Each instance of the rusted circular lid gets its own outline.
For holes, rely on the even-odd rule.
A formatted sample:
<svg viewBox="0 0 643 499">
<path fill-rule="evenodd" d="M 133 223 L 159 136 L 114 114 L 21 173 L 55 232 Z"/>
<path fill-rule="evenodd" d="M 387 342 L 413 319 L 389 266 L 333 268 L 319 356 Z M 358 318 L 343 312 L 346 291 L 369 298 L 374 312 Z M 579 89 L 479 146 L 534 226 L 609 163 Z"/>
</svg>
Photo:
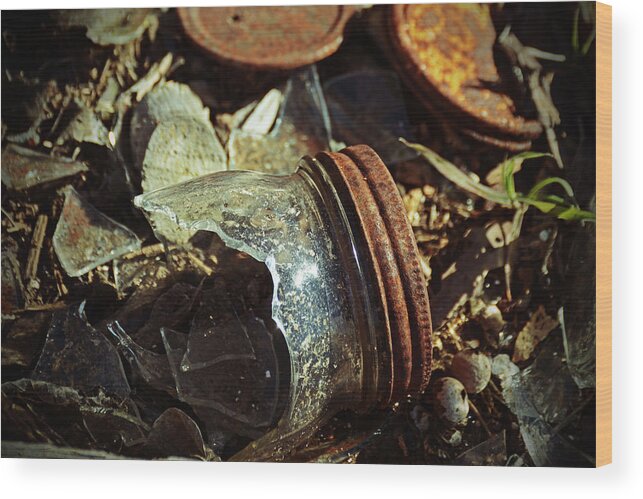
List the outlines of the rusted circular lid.
<svg viewBox="0 0 643 499">
<path fill-rule="evenodd" d="M 260 7 L 253 7 L 179 8 L 178 13 L 187 34 L 199 45 L 223 62 L 247 66 L 257 69 L 290 69 L 313 63 L 329 56 L 338 49 L 343 39 L 343 31 L 346 23 L 355 10 L 352 6 L 304 6 Z"/>
<path fill-rule="evenodd" d="M 359 219 L 376 266 L 375 273 L 379 282 L 388 321 L 387 330 L 391 361 L 391 389 L 385 398 L 387 402 L 403 400 L 407 395 L 416 396 L 426 389 L 431 371 L 431 335 L 432 329 L 427 288 L 420 266 L 417 245 L 400 196 L 394 181 L 385 165 L 376 153 L 368 146 L 361 145 L 349 147 L 337 153 L 320 153 L 316 157 L 322 164 L 337 168 L 349 190 L 359 215 Z"/>
<path fill-rule="evenodd" d="M 515 104 L 509 96 L 493 88 L 500 80 L 494 58 L 493 50 L 496 34 L 488 4 L 413 4 L 415 5 L 393 5 L 389 30 L 394 52 L 403 73 L 411 82 L 418 97 L 435 108 L 437 99 L 450 119 L 466 128 L 473 128 L 480 136 L 493 138 L 500 134 L 506 136 L 501 139 L 508 142 L 537 137 L 542 131 L 542 125 L 537 121 L 516 114 Z"/>
</svg>

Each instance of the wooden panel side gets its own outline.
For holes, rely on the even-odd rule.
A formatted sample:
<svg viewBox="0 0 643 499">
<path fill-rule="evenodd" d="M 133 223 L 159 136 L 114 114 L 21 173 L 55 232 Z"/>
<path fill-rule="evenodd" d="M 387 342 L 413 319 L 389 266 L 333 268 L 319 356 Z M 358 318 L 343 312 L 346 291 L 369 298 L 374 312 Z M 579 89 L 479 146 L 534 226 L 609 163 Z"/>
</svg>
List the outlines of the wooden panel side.
<svg viewBox="0 0 643 499">
<path fill-rule="evenodd" d="M 596 432 L 596 463 L 598 467 L 612 462 L 612 228 L 611 224 L 612 214 L 612 22 L 611 6 L 597 2 L 596 7 L 596 134 L 596 151 L 597 237 L 596 270 L 597 274 L 596 299 L 596 415 L 597 419 Z"/>
</svg>

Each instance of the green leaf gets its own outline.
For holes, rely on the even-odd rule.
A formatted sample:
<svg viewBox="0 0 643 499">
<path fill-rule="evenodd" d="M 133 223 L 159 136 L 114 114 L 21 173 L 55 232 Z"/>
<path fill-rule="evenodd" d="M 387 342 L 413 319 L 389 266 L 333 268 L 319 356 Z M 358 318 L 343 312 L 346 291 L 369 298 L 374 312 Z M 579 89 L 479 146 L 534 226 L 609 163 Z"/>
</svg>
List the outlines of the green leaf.
<svg viewBox="0 0 643 499">
<path fill-rule="evenodd" d="M 530 199 L 537 199 L 541 191 L 546 187 L 552 184 L 558 184 L 563 188 L 565 192 L 570 198 L 574 198 L 574 193 L 572 188 L 568 181 L 560 177 L 549 177 L 537 183 L 529 192 L 526 197 Z"/>
<path fill-rule="evenodd" d="M 503 182 L 505 190 L 510 200 L 514 201 L 516 197 L 515 185 L 514 176 L 515 163 L 511 161 L 505 161 L 502 165 L 503 178 Z"/>
<path fill-rule="evenodd" d="M 514 174 L 518 171 L 525 160 L 535 158 L 552 155 L 548 153 L 533 152 L 529 151 L 528 152 L 524 152 L 514 156 L 501 163 L 503 178 L 503 184 L 509 198 L 513 201 L 516 199 L 517 195 L 515 188 Z"/>
<path fill-rule="evenodd" d="M 575 10 L 572 28 L 572 37 L 571 42 L 572 48 L 574 53 L 578 53 L 580 44 L 579 41 L 579 30 L 580 12 L 581 8 L 579 5 Z"/>
<path fill-rule="evenodd" d="M 542 193 L 543 189 L 554 184 L 561 186 L 567 196 L 573 199 L 574 195 L 571 185 L 561 177 L 552 177 L 542 180 L 533 187 L 526 196 L 515 192 L 514 173 L 519 166 L 527 159 L 551 155 L 547 153 L 527 152 L 516 155 L 502 163 L 503 182 L 506 192 L 500 192 L 476 181 L 455 165 L 446 160 L 430 149 L 420 144 L 410 143 L 400 137 L 403 143 L 418 152 L 444 176 L 463 190 L 493 202 L 509 207 L 517 208 L 514 220 L 514 231 L 519 232 L 522 219 L 528 206 L 533 206 L 544 213 L 549 214 L 563 220 L 574 221 L 595 221 L 595 214 L 568 202 L 561 196 Z"/>
<path fill-rule="evenodd" d="M 596 32 L 595 28 L 594 28 L 583 45 L 581 49 L 581 54 L 585 57 L 588 53 L 596 36 Z"/>
<path fill-rule="evenodd" d="M 476 181 L 455 165 L 446 160 L 430 149 L 420 144 L 410 143 L 400 137 L 400 139 L 404 144 L 418 152 L 444 176 L 463 190 L 493 202 L 510 207 L 513 203 L 506 193 L 498 191 Z"/>
<path fill-rule="evenodd" d="M 552 200 L 538 200 L 527 198 L 519 198 L 519 201 L 531 206 L 534 206 L 542 212 L 556 217 L 563 220 L 572 221 L 595 221 L 595 214 L 591 212 L 582 209 L 577 206 L 568 204 L 555 202 Z"/>
</svg>

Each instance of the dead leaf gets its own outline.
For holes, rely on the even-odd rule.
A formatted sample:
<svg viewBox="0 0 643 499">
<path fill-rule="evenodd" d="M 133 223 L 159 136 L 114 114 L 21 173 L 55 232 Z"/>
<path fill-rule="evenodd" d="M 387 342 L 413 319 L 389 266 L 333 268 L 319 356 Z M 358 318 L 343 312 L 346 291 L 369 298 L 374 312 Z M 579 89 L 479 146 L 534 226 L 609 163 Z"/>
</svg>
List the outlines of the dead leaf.
<svg viewBox="0 0 643 499">
<path fill-rule="evenodd" d="M 529 359 L 534 350 L 539 343 L 548 336 L 548 334 L 556 328 L 559 324 L 557 320 L 547 315 L 542 304 L 532 315 L 527 323 L 519 333 L 516 341 L 512 358 L 513 362 L 520 362 Z"/>
</svg>

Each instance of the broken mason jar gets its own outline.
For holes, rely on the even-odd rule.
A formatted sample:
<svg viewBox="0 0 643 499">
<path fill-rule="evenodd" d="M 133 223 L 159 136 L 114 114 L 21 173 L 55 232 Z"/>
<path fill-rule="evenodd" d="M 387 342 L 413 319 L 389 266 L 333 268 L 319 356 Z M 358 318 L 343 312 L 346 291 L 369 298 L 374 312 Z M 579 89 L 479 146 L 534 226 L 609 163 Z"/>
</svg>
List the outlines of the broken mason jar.
<svg viewBox="0 0 643 499">
<path fill-rule="evenodd" d="M 283 176 L 240 170 L 218 172 L 140 195 L 134 200 L 154 225 L 160 215 L 172 220 L 182 231 L 213 231 L 230 247 L 265 263 L 273 279 L 272 318 L 288 344 L 290 385 L 285 410 L 275 427 L 233 456 L 234 460 L 282 460 L 338 411 L 348 409 L 359 413 L 389 406 L 422 393 L 429 381 L 431 359 L 431 322 L 426 284 L 419 263 L 418 250 L 395 183 L 381 159 L 367 146 L 352 146 L 338 153 L 323 153 L 301 159 L 294 174 Z"/>
</svg>

